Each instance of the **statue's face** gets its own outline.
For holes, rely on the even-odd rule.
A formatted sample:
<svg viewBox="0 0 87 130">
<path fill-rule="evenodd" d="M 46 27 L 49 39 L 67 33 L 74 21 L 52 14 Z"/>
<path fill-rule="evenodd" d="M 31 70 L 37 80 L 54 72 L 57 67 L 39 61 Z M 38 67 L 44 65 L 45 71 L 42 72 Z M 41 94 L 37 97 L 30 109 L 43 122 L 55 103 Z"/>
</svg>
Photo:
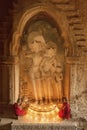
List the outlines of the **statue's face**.
<svg viewBox="0 0 87 130">
<path fill-rule="evenodd" d="M 39 36 L 34 36 L 36 37 L 32 38 L 32 40 L 29 44 L 29 48 L 30 48 L 32 52 L 37 52 L 41 50 L 42 44 L 44 45 L 45 44 L 45 40 L 43 36 L 41 35 L 37 35 Z"/>
<path fill-rule="evenodd" d="M 46 54 L 47 56 L 51 56 L 51 57 L 56 55 L 56 48 L 47 48 Z"/>
</svg>

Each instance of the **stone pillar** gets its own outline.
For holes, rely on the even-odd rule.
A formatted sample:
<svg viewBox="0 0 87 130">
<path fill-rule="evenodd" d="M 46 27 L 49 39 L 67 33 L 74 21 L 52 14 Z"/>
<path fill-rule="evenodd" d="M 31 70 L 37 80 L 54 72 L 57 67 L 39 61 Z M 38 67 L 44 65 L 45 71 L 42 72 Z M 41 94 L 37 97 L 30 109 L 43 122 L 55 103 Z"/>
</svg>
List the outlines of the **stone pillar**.
<svg viewBox="0 0 87 130">
<path fill-rule="evenodd" d="M 1 75 L 0 79 L 1 83 L 0 88 L 1 92 L 0 93 L 1 101 L 0 99 L 1 104 L 5 103 L 6 104 L 12 104 L 17 100 L 19 92 L 19 66 L 18 57 L 12 56 L 8 56 L 10 57 L 1 57 L 0 60 L 0 69 L 1 73 L 0 77 Z"/>
<path fill-rule="evenodd" d="M 9 85 L 10 88 L 10 92 L 9 90 L 10 96 L 10 103 L 12 104 L 17 101 L 19 94 L 19 64 L 18 60 L 19 62 L 18 57 L 13 57 L 13 60 L 9 67 L 10 77 L 9 81 L 10 83 L 10 87 Z"/>
<path fill-rule="evenodd" d="M 12 104 L 17 101 L 19 93 L 19 65 L 15 64 L 11 64 L 13 65 L 10 65 L 9 70 L 10 74 L 10 78 L 9 76 L 10 80 L 9 78 L 10 86 L 9 85 L 10 88 L 10 92 L 9 90 L 10 96 L 10 103 Z"/>
<path fill-rule="evenodd" d="M 65 68 L 64 81 L 64 86 L 63 84 L 64 88 L 64 95 L 69 101 L 70 99 L 70 65 L 66 63 Z"/>
</svg>

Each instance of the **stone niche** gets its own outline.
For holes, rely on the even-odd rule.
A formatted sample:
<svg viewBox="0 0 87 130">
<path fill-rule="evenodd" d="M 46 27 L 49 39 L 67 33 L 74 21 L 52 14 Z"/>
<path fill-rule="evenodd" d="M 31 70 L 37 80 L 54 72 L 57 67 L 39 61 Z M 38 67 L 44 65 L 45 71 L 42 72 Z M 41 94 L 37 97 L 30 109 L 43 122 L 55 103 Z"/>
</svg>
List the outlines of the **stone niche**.
<svg viewBox="0 0 87 130">
<path fill-rule="evenodd" d="M 25 108 L 28 104 L 28 115 L 31 115 L 33 119 L 32 120 L 36 120 L 36 118 L 34 119 L 34 113 L 32 114 L 31 110 L 32 110 L 37 113 L 37 118 L 39 122 L 40 121 L 39 119 L 40 117 L 41 121 L 45 120 L 49 120 L 50 122 L 50 114 L 53 122 L 54 117 L 57 117 L 57 119 L 54 119 L 58 121 L 59 119 L 57 116 L 58 109 L 59 111 L 58 105 L 62 103 L 62 98 L 65 97 L 69 100 L 70 100 L 70 87 L 69 82 L 70 78 L 69 73 L 70 69 L 66 62 L 66 58 L 70 53 L 70 51 L 65 43 L 68 44 L 67 42 L 69 42 L 64 38 L 68 39 L 69 38 L 63 36 L 63 33 L 58 21 L 54 18 L 54 12 L 53 14 L 49 14 L 49 10 L 48 13 L 45 8 L 44 11 L 42 11 L 44 7 L 40 11 L 29 18 L 29 11 L 27 14 L 28 16 L 21 18 L 21 23 L 18 27 L 20 31 L 20 37 L 16 36 L 17 34 L 18 36 L 18 32 L 14 34 L 13 41 L 13 48 L 12 52 L 17 55 L 18 59 L 15 65 L 15 75 L 14 81 L 15 83 L 13 91 L 12 90 L 13 96 L 12 94 L 13 101 L 17 102 L 17 101 L 21 100 L 25 102 Z M 44 112 L 44 116 L 43 118 L 43 114 Z M 22 29 L 19 28 L 21 27 Z"/>
<path fill-rule="evenodd" d="M 13 102 L 17 101 L 18 97 L 24 97 L 28 99 L 29 101 L 42 102 L 54 102 L 56 101 L 61 102 L 63 97 L 65 96 L 69 101 L 70 97 L 70 93 L 69 74 L 70 69 L 68 64 L 66 62 L 66 57 L 71 54 L 71 49 L 67 49 L 69 48 L 69 43 L 67 33 L 65 33 L 65 30 L 67 30 L 66 26 L 62 25 L 61 26 L 62 19 L 59 20 L 60 16 L 60 14 L 58 14 L 59 19 L 55 20 L 57 16 L 53 12 L 53 8 L 50 9 L 45 6 L 42 5 L 32 9 L 26 11 L 22 16 L 20 20 L 18 28 L 14 34 L 13 33 L 13 38 L 11 46 L 11 51 L 12 55 L 16 55 L 18 57 L 17 61 L 15 65 L 15 77 L 13 81 L 10 81 L 15 84 L 14 89 L 11 90 L 10 95 L 14 101 L 10 101 Z"/>
<path fill-rule="evenodd" d="M 50 102 L 53 100 L 58 101 L 56 100 L 61 101 L 61 100 L 64 95 L 64 87 L 63 83 L 64 79 L 65 64 L 64 53 L 64 40 L 61 36 L 61 33 L 59 29 L 55 23 L 51 18 L 46 15 L 42 13 L 43 14 L 38 14 L 38 15 L 31 19 L 31 21 L 28 21 L 23 31 L 20 42 L 21 46 L 20 45 L 19 60 L 19 67 L 20 71 L 19 84 L 19 93 L 21 97 L 25 96 L 25 97 L 30 99 L 28 100 L 35 100 L 36 102 L 40 101 L 41 102 Z"/>
</svg>

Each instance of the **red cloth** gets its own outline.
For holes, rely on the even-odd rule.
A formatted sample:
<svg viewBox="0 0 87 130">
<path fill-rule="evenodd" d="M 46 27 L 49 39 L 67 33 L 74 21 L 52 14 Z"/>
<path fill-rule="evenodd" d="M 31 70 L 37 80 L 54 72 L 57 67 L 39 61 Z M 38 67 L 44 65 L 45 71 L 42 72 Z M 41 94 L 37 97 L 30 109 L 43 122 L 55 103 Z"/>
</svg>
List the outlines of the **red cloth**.
<svg viewBox="0 0 87 130">
<path fill-rule="evenodd" d="M 62 107 L 58 113 L 59 117 L 63 118 L 64 119 L 69 119 L 71 114 L 70 115 L 71 111 L 70 106 L 67 102 L 64 102 Z"/>
<path fill-rule="evenodd" d="M 19 116 L 24 116 L 26 113 L 26 111 L 20 108 L 16 102 L 14 105 L 14 110 L 16 115 Z"/>
</svg>

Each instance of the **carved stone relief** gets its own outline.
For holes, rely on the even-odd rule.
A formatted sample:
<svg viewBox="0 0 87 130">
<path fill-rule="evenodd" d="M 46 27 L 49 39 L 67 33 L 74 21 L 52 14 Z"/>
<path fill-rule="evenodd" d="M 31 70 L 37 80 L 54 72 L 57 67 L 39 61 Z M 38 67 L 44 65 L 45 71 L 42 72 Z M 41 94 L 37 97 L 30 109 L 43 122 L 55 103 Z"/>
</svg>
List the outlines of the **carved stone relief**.
<svg viewBox="0 0 87 130">
<path fill-rule="evenodd" d="M 64 55 L 63 42 L 62 38 L 59 35 L 56 28 L 51 25 L 47 22 L 46 21 L 38 20 L 38 21 L 30 25 L 27 30 L 23 30 L 25 31 L 23 34 L 21 41 L 20 61 L 20 92 L 21 96 L 25 96 L 31 100 L 33 99 L 37 101 L 38 100 L 44 100 L 42 99 L 49 100 L 59 100 L 62 98 L 63 94 L 63 86 L 62 84 L 63 80 L 64 62 Z"/>
</svg>

